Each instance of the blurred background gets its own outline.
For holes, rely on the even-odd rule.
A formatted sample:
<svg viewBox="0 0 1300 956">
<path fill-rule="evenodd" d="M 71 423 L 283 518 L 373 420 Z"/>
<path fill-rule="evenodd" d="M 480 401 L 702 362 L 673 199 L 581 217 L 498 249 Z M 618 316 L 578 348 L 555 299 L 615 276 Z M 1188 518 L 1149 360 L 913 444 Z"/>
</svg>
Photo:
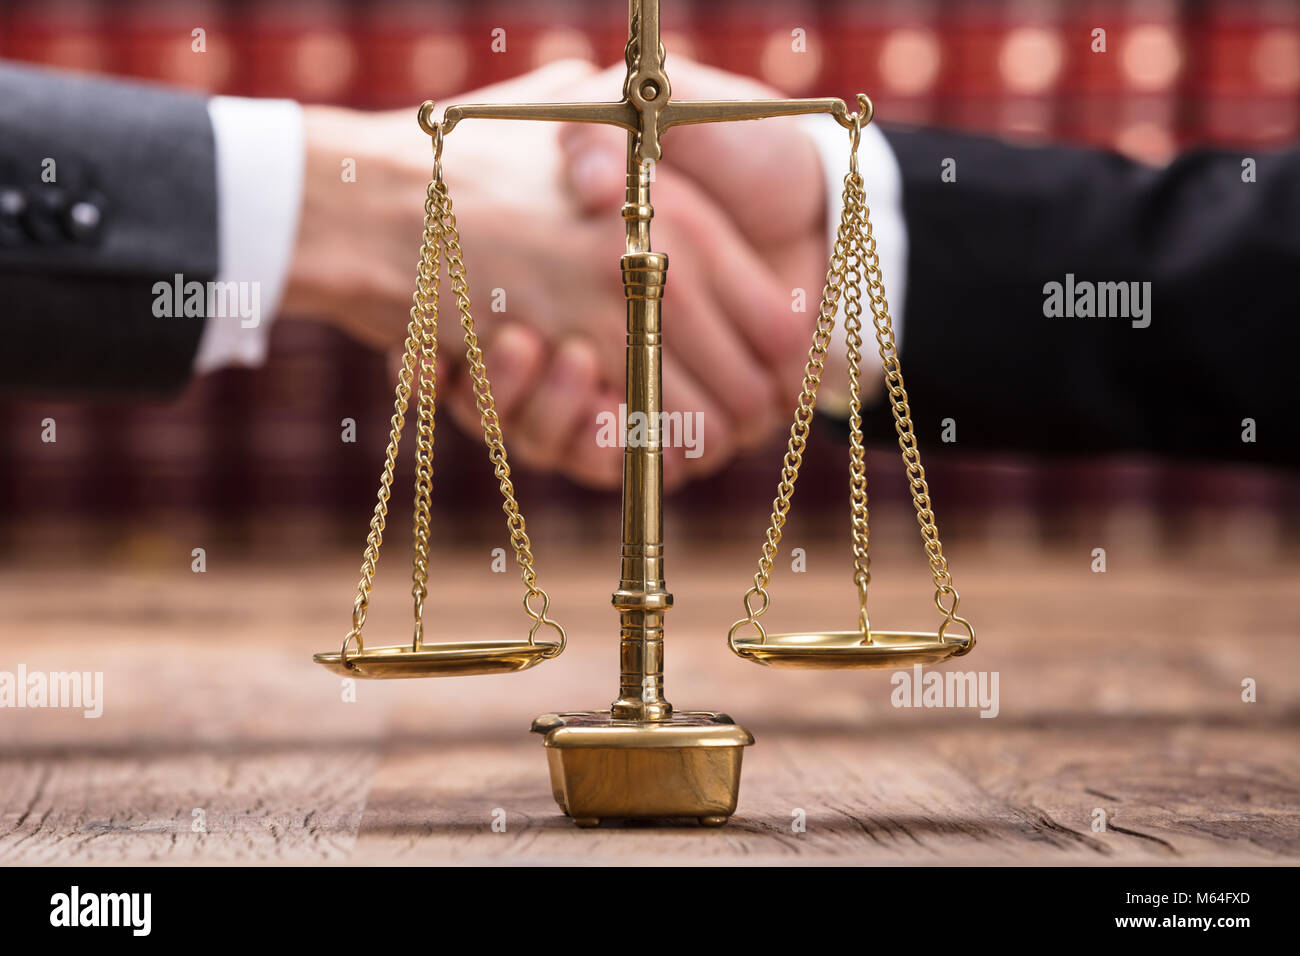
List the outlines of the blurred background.
<svg viewBox="0 0 1300 956">
<path fill-rule="evenodd" d="M 1191 142 L 1265 147 L 1293 141 L 1300 123 L 1300 4 L 1276 0 L 842 0 L 670 0 L 662 10 L 668 56 L 685 56 L 760 78 L 792 95 L 872 95 L 880 119 L 1105 146 L 1157 164 Z M 383 356 L 365 351 L 323 325 L 280 321 L 264 368 L 221 371 L 194 381 L 178 401 L 167 405 L 7 401 L 0 405 L 0 556 L 103 554 L 149 562 L 181 535 L 223 540 L 252 554 L 362 546 L 391 413 L 391 384 Z M 154 80 L 220 93 L 293 98 L 371 108 L 405 107 L 500 80 L 556 59 L 581 55 L 606 65 L 622 58 L 626 4 L 593 0 L 353 0 L 18 0 L 0 4 L 0 57 Z M 1122 537 L 1130 550 L 1263 566 L 1292 551 L 1297 537 L 1297 478 L 1285 472 L 1135 459 L 1043 460 L 962 454 L 929 440 L 923 446 L 944 536 L 1023 551 Z M 671 497 L 668 539 L 752 536 L 756 552 L 784 446 L 779 435 L 770 446 Z M 500 519 L 496 491 L 480 442 L 449 425 L 438 429 L 436 525 L 454 537 Z M 549 536 L 617 548 L 618 494 L 596 494 L 557 477 L 522 474 L 519 484 L 526 515 Z M 815 432 L 796 507 L 799 521 L 846 536 L 845 444 L 824 422 Z M 870 458 L 873 511 L 909 524 L 906 490 L 895 450 L 881 447 Z M 1096 24 L 1106 24 L 1111 56 L 1089 57 L 1085 38 Z M 510 56 L 490 56 L 485 36 L 508 24 Z M 190 55 L 190 29 L 206 28 L 208 55 Z M 398 478 L 398 513 L 408 506 L 409 458 Z M 807 53 L 791 53 L 791 28 L 807 29 Z M 38 440 L 46 416 L 58 420 L 57 444 Z M 344 417 L 358 422 L 356 444 L 339 440 Z"/>
<path fill-rule="evenodd" d="M 64 709 L 8 710 L 0 726 L 0 862 L 425 861 L 526 853 L 574 862 L 724 851 L 748 863 L 805 852 L 842 861 L 1052 863 L 1293 862 L 1299 854 L 1296 625 L 1300 618 L 1300 475 L 1280 470 L 1131 457 L 1050 458 L 980 454 L 920 438 L 945 550 L 981 646 L 954 666 L 1002 674 L 1002 717 L 893 707 L 886 676 L 738 666 L 723 641 L 757 561 L 783 455 L 783 435 L 666 501 L 670 700 L 733 713 L 761 738 L 747 762 L 740 817 L 726 832 L 641 830 L 572 850 L 545 783 L 540 744 L 522 731 L 535 713 L 607 705 L 615 688 L 618 624 L 608 602 L 619 548 L 620 498 L 516 467 L 516 485 L 543 582 L 571 638 L 564 660 L 503 681 L 389 681 L 348 698 L 310 658 L 345 638 L 392 409 L 390 363 L 321 323 L 277 320 L 266 366 L 200 376 L 171 404 L 0 399 L 0 667 L 103 672 L 108 705 L 101 721 Z M 1294 143 L 1300 123 L 1300 4 L 1293 0 L 664 0 L 667 59 L 684 56 L 754 76 L 793 95 L 872 95 L 880 119 L 1112 148 L 1155 164 L 1194 142 L 1258 148 Z M 416 103 L 477 88 L 564 57 L 619 61 L 627 28 L 623 0 L 18 0 L 0 4 L 0 58 L 136 77 L 215 92 L 409 111 L 414 140 Z M 444 415 L 437 430 L 429 613 L 437 641 L 523 636 L 517 575 L 491 572 L 489 550 L 509 544 L 482 438 L 461 433 Z M 834 421 L 816 422 L 773 580 L 772 628 L 852 626 L 857 611 L 849 564 L 847 442 Z M 874 626 L 935 627 L 931 586 L 896 447 L 882 443 L 869 452 Z M 366 642 L 391 644 L 410 635 L 410 422 Z M 524 839 L 474 838 L 495 806 L 508 807 Z M 810 808 L 808 840 L 788 838 L 791 806 Z M 965 387 L 1007 388 L 1006 376 L 974 368 Z M 488 53 L 492 28 L 509 27 L 509 56 Z M 1105 25 L 1109 56 L 1090 56 L 1087 39 Z M 192 839 L 194 807 L 207 807 L 211 832 Z M 1098 802 L 1123 825 L 1093 834 Z M 207 55 L 190 54 L 193 27 L 207 29 Z M 794 547 L 807 549 L 806 574 L 787 564 Z M 40 441 L 45 418 L 57 420 L 57 443 Z M 791 52 L 793 28 L 806 29 L 806 53 Z M 341 441 L 343 419 L 356 420 L 356 443 Z M 194 547 L 206 549 L 204 574 L 190 563 Z M 1225 360 L 1237 345 L 1225 315 Z"/>
</svg>

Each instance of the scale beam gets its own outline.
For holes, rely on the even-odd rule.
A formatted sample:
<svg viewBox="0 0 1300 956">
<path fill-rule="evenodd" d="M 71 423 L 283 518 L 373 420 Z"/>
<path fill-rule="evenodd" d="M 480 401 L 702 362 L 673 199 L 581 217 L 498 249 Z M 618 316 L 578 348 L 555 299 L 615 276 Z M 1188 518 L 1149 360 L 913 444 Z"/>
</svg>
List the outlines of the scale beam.
<svg viewBox="0 0 1300 956">
<path fill-rule="evenodd" d="M 669 101 L 656 111 L 649 137 L 642 134 L 650 103 L 638 104 L 636 100 L 607 103 L 471 104 L 448 106 L 439 125 L 444 137 L 465 119 L 484 119 L 591 123 L 615 126 L 638 135 L 637 151 L 640 162 L 657 162 L 662 154 L 658 139 L 667 130 L 676 126 L 751 120 L 795 115 L 828 114 L 848 130 L 854 126 L 845 101 L 838 98 L 797 98 L 747 101 L 710 100 L 690 101 Z M 868 99 L 862 114 L 861 126 L 870 121 L 871 107 Z M 421 122 L 430 136 L 435 133 L 423 112 Z"/>
<path fill-rule="evenodd" d="M 626 101 L 611 103 L 559 103 L 492 105 L 472 104 L 451 106 L 446 109 L 441 126 L 444 135 L 449 134 L 463 119 L 494 119 L 594 123 L 618 126 L 632 132 L 639 132 L 639 113 Z"/>
<path fill-rule="evenodd" d="M 430 136 L 446 136 L 465 118 L 594 123 L 615 126 L 635 135 L 628 149 L 641 164 L 658 162 L 662 156 L 660 136 L 673 126 L 749 120 L 794 115 L 827 113 L 848 130 L 854 129 L 854 117 L 840 98 L 816 98 L 733 101 L 723 100 L 671 101 L 671 85 L 663 65 L 664 51 L 659 39 L 658 0 L 629 0 L 629 38 L 626 50 L 627 69 L 621 102 L 605 103 L 472 104 L 447 107 L 441 124 L 432 123 L 432 101 L 420 108 L 420 124 Z M 859 127 L 869 123 L 872 113 L 870 101 L 860 95 Z"/>
<path fill-rule="evenodd" d="M 828 113 L 847 129 L 852 129 L 853 125 L 846 103 L 840 98 L 805 98 L 744 101 L 684 101 L 670 102 L 661 113 L 659 124 L 660 132 L 673 127 L 683 125 L 751 120 L 784 116 Z M 870 120 L 870 107 L 861 119 L 863 126 Z"/>
</svg>

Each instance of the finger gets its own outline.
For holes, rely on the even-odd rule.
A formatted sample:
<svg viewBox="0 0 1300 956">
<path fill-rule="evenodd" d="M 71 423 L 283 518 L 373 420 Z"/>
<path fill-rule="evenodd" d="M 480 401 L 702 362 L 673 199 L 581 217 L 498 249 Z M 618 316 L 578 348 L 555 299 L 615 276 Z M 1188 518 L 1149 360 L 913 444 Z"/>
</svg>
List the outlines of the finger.
<svg viewBox="0 0 1300 956">
<path fill-rule="evenodd" d="M 491 381 L 496 409 L 502 421 L 508 421 L 534 387 L 544 365 L 546 350 L 543 340 L 534 330 L 519 323 L 509 323 L 499 328 L 496 334 L 484 350 L 484 363 Z"/>
<path fill-rule="evenodd" d="M 469 436 L 482 436 L 482 427 L 468 368 L 462 366 L 448 367 L 446 363 L 440 363 L 437 380 L 441 406 L 448 411 L 453 421 Z M 512 441 L 510 448 L 515 447 Z"/>
<path fill-rule="evenodd" d="M 672 291 L 664 321 L 664 347 L 667 353 L 736 424 L 736 441 L 745 445 L 755 430 L 765 428 L 765 420 L 774 413 L 777 393 L 773 376 L 758 362 L 726 306 L 717 299 L 710 278 L 706 277 L 699 263 L 690 257 L 679 257 L 673 267 Z"/>
<path fill-rule="evenodd" d="M 675 436 L 664 434 L 663 467 L 664 487 L 669 490 L 679 487 L 691 478 L 712 472 L 723 466 L 730 457 L 732 448 L 732 425 L 725 411 L 711 400 L 700 386 L 682 368 L 674 356 L 666 354 L 662 369 L 663 408 L 671 413 L 681 413 L 681 432 Z M 685 442 L 688 414 L 692 416 L 690 446 Z"/>
<path fill-rule="evenodd" d="M 388 349 L 384 353 L 389 382 L 396 382 L 398 376 L 403 365 L 404 351 L 400 349 Z"/>
<path fill-rule="evenodd" d="M 605 124 L 573 123 L 560 126 L 559 141 L 568 161 L 564 165 L 566 184 L 584 213 L 623 203 L 626 187 L 626 154 L 628 135 L 626 131 Z M 623 81 L 625 67 L 612 67 L 577 79 L 564 91 L 566 97 L 576 101 L 601 100 L 607 101 L 617 97 Z"/>
<path fill-rule="evenodd" d="M 509 323 L 499 328 L 491 341 L 484 345 L 484 365 L 492 389 L 494 404 L 503 427 L 526 396 L 535 386 L 545 359 L 546 348 L 538 333 L 519 323 Z M 457 424 L 471 434 L 481 433 L 482 428 L 470 371 L 462 356 L 460 362 L 453 365 L 440 348 L 437 369 L 437 393 Z"/>
<path fill-rule="evenodd" d="M 732 223 L 693 184 L 664 172 L 659 181 L 664 230 L 670 233 L 663 247 L 672 258 L 672 243 L 680 239 L 691 254 L 676 259 L 676 265 L 670 265 L 665 306 L 669 309 L 688 308 L 683 296 L 673 296 L 675 271 L 697 270 L 707 279 L 708 299 L 721 307 L 722 314 L 766 369 L 782 368 L 792 351 L 801 347 L 810 321 L 807 314 L 792 312 L 792 292 L 785 287 Z M 712 357 L 721 364 L 733 362 L 731 353 L 718 353 Z"/>
<path fill-rule="evenodd" d="M 618 439 L 618 406 L 623 400 L 622 395 L 609 388 L 602 388 L 595 393 L 584 415 L 580 417 L 565 458 L 567 474 L 574 480 L 594 488 L 609 489 L 618 487 L 622 477 L 623 449 Z"/>
<path fill-rule="evenodd" d="M 614 128 L 589 124 L 574 124 L 561 129 L 560 142 L 565 145 L 563 170 L 565 184 L 582 214 L 587 215 L 619 207 L 625 200 L 627 177 L 626 134 Z"/>
<path fill-rule="evenodd" d="M 566 453 L 573 443 L 573 436 L 580 426 L 582 418 L 592 406 L 598 386 L 598 362 L 595 350 L 583 339 L 567 339 L 561 343 L 537 381 L 537 385 L 518 409 L 515 431 L 531 450 L 531 458 L 543 467 L 564 469 Z"/>
</svg>

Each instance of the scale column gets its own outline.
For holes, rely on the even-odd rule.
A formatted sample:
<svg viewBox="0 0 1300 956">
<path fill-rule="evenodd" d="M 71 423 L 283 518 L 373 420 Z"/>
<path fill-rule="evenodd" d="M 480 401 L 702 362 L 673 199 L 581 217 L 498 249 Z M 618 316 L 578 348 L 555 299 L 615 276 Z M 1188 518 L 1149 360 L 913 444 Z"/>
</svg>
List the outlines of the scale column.
<svg viewBox="0 0 1300 956">
<path fill-rule="evenodd" d="M 625 444 L 623 482 L 623 509 L 620 586 L 611 599 L 620 616 L 620 690 L 611 712 L 616 719 L 657 720 L 671 716 L 672 706 L 663 696 L 663 640 L 665 612 L 672 606 L 672 596 L 666 589 L 663 571 L 661 388 L 661 304 L 668 263 L 666 254 L 640 251 L 622 256 L 621 266 L 628 313 Z"/>
<path fill-rule="evenodd" d="M 666 589 L 663 571 L 661 387 L 661 305 L 668 264 L 667 255 L 648 251 L 648 222 L 653 213 L 648 201 L 647 173 L 629 157 L 629 202 L 624 208 L 630 251 L 620 259 L 627 308 L 626 408 L 620 586 L 611 599 L 620 616 L 620 689 L 610 711 L 615 719 L 660 720 L 672 716 L 672 706 L 663 695 L 663 636 L 665 612 L 672 606 L 672 596 Z"/>
</svg>

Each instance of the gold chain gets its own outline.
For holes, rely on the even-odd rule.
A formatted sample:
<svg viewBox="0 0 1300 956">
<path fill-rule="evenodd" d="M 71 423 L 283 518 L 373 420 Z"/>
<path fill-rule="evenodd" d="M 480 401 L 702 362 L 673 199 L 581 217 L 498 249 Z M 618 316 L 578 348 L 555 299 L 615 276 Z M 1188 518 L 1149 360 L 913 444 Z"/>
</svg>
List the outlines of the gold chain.
<svg viewBox="0 0 1300 956">
<path fill-rule="evenodd" d="M 412 650 L 419 651 L 423 641 L 423 608 L 428 582 L 428 547 L 436 393 L 437 327 L 440 259 L 445 259 L 452 290 L 458 304 L 476 400 L 485 441 L 499 483 L 508 529 L 525 588 L 523 607 L 533 623 L 528 633 L 531 644 L 542 625 L 554 629 L 558 638 L 545 657 L 556 657 L 566 646 L 566 634 L 561 625 L 548 617 L 549 596 L 538 584 L 531 546 L 515 495 L 501 429 L 471 311 L 466 273 L 452 202 L 439 167 L 426 191 L 425 226 L 404 352 L 398 375 L 389 441 L 354 604 L 351 629 L 343 642 L 342 657 L 346 663 L 353 643 L 357 654 L 364 650 L 362 634 L 382 543 L 399 444 L 414 381 L 417 405 L 417 442 L 414 511 L 413 594 L 415 623 Z"/>
<path fill-rule="evenodd" d="M 970 652 L 976 640 L 972 624 L 957 614 L 959 598 L 943 553 L 914 431 L 861 174 L 857 167 L 857 149 L 860 133 L 860 115 L 854 116 L 850 169 L 844 180 L 843 206 L 804 378 L 771 517 L 754 582 L 743 598 L 745 616 L 733 624 L 727 638 L 732 651 L 745 656 L 736 646 L 736 634 L 744 627 L 754 627 L 761 643 L 767 636 L 759 619 L 771 605 L 767 588 L 801 465 L 839 298 L 844 297 L 848 368 L 850 383 L 850 500 L 854 580 L 859 594 L 859 624 L 864 635 L 870 635 L 866 595 L 870 581 L 869 524 L 861 411 L 861 272 L 865 272 L 866 284 L 884 376 L 909 485 L 935 587 L 934 603 L 944 617 L 937 636 L 942 642 L 950 625 L 957 622 L 967 630 L 970 639 L 956 655 Z M 951 594 L 951 607 L 943 602 Z"/>
<path fill-rule="evenodd" d="M 445 239 L 445 253 L 452 290 L 457 299 L 476 401 L 485 441 L 503 499 L 503 507 L 525 590 L 522 606 L 534 623 L 529 632 L 530 644 L 540 626 L 548 626 L 558 634 L 558 641 L 547 657 L 554 657 L 563 651 L 566 641 L 565 631 L 558 623 L 548 617 L 549 595 L 539 587 L 525 522 L 516 500 L 498 415 L 471 313 L 466 272 L 453 208 L 445 183 L 438 179 L 435 192 L 442 197 L 441 225 Z M 533 608 L 533 599 L 540 599 L 540 607 Z"/>
<path fill-rule="evenodd" d="M 912 499 L 935 587 L 934 603 L 945 618 L 938 631 L 938 640 L 943 641 L 950 624 L 958 623 L 967 631 L 969 639 L 955 657 L 971 652 L 976 642 L 974 629 L 970 622 L 957 614 L 960 599 L 944 556 L 913 425 L 895 337 L 861 175 L 855 169 L 848 178 L 860 213 L 860 228 L 856 234 L 860 259 L 865 267 L 867 291 L 872 311 L 879 353 L 901 453 L 907 471 Z M 951 606 L 945 606 L 944 599 L 951 594 Z"/>
<path fill-rule="evenodd" d="M 436 359 L 440 272 L 438 265 L 442 244 L 441 224 L 435 224 L 432 234 L 432 246 L 426 239 L 417 270 L 417 285 L 410 314 L 413 323 L 419 322 L 417 397 L 417 446 L 415 460 L 415 492 L 413 512 L 413 569 L 414 629 L 412 649 L 418 652 L 423 644 L 423 602 L 427 595 L 431 493 L 436 399 Z M 429 235 L 429 214 L 435 195 L 426 192 L 426 236 Z"/>
<path fill-rule="evenodd" d="M 859 627 L 865 634 L 870 632 L 867 604 L 868 587 L 870 582 L 869 519 L 865 457 L 862 428 L 861 371 L 862 328 L 861 317 L 860 269 L 863 262 L 859 243 L 855 240 L 848 252 L 845 271 L 847 283 L 844 296 L 846 347 L 850 388 L 850 490 L 851 550 L 853 557 L 854 580 L 859 599 Z M 846 203 L 846 213 L 853 218 L 853 232 L 857 236 L 857 203 Z"/>
<path fill-rule="evenodd" d="M 762 641 L 766 633 L 757 619 L 765 613 L 771 601 L 767 588 L 791 504 L 811 425 L 831 334 L 843 287 L 849 255 L 854 243 L 852 232 L 851 196 L 846 178 L 841 218 L 837 231 L 802 384 L 782 466 L 781 477 L 753 586 L 743 596 L 746 616 L 732 625 L 728 635 L 728 642 L 732 650 L 739 654 L 735 642 L 736 633 L 744 626 L 755 626 Z M 751 603 L 754 598 L 761 598 L 761 604 L 755 608 Z"/>
</svg>

